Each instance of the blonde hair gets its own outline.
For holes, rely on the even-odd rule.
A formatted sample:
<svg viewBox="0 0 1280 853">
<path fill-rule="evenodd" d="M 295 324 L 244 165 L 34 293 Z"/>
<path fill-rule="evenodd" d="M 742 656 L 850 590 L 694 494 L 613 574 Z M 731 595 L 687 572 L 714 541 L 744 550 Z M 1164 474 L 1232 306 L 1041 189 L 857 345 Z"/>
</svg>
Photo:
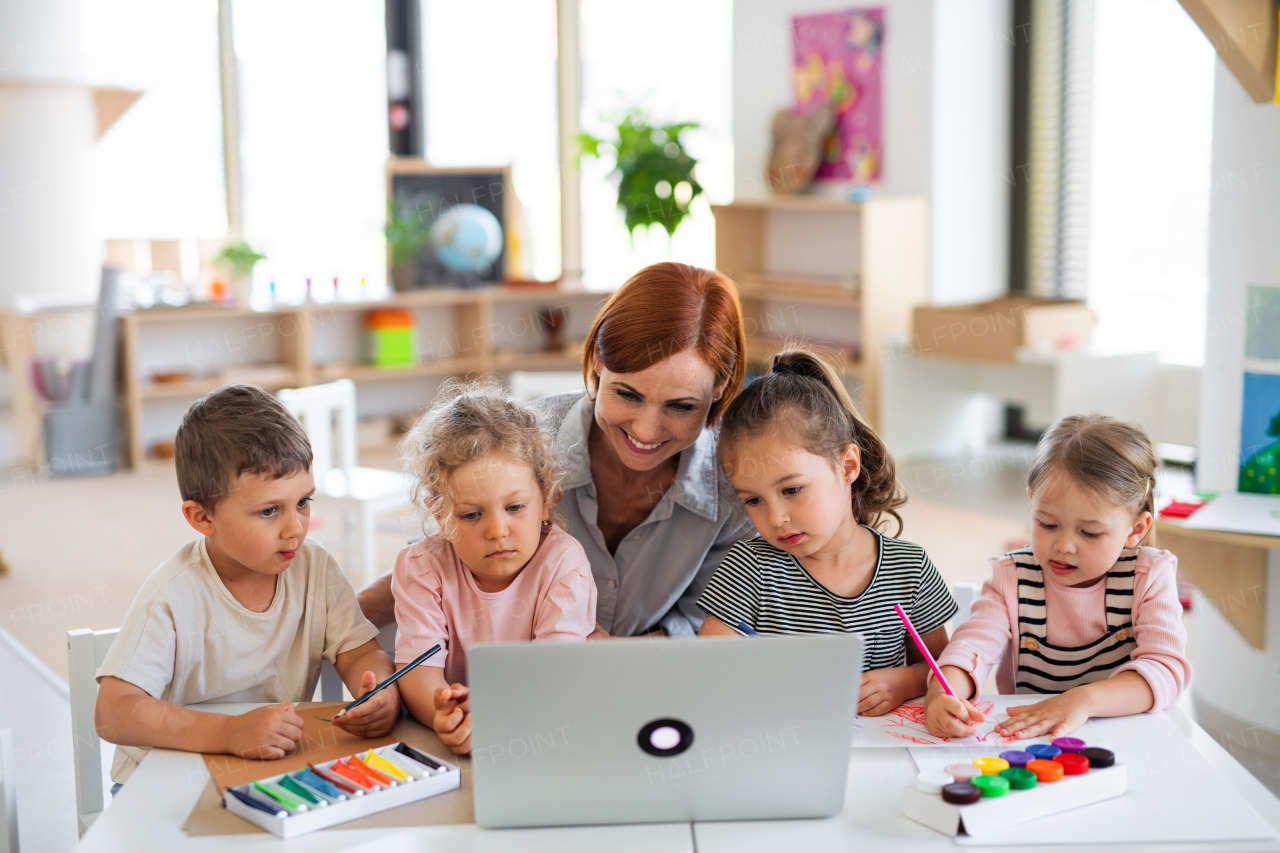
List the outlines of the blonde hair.
<svg viewBox="0 0 1280 853">
<path fill-rule="evenodd" d="M 540 428 L 536 415 L 520 403 L 510 398 L 495 380 L 482 380 L 469 383 L 452 379 L 445 382 L 432 406 L 424 412 L 398 444 L 402 464 L 417 478 L 412 497 L 424 532 L 429 532 L 429 521 L 438 519 L 445 538 L 452 538 L 456 528 L 452 518 L 452 501 L 448 488 L 448 478 L 461 467 L 492 454 L 500 454 L 531 468 L 544 501 L 544 510 L 549 520 L 564 523 L 555 510 L 561 498 L 564 473 L 554 454 L 551 437 Z"/>
<path fill-rule="evenodd" d="M 1136 518 L 1146 511 L 1154 516 L 1155 494 L 1155 474 L 1160 462 L 1145 431 L 1139 425 L 1111 417 L 1092 413 L 1065 416 L 1052 425 L 1039 442 L 1028 475 L 1028 490 L 1033 493 L 1056 477 L 1064 475 L 1077 485 L 1095 494 L 1115 506 L 1124 508 Z M 1154 544 L 1155 529 L 1153 525 L 1139 545 Z"/>
<path fill-rule="evenodd" d="M 792 347 L 775 355 L 771 373 L 756 378 L 735 398 L 723 415 L 718 451 L 722 462 L 735 444 L 746 438 L 763 435 L 785 424 L 787 437 L 811 454 L 828 459 L 836 466 L 844 449 L 851 443 L 859 448 L 861 471 L 850 488 L 852 509 L 856 522 L 878 529 L 888 524 L 887 516 L 897 522 L 895 537 L 900 535 L 904 524 L 897 510 L 907 502 L 907 496 L 897 480 L 894 458 L 873 428 L 860 416 L 834 367 L 814 351 Z"/>
</svg>

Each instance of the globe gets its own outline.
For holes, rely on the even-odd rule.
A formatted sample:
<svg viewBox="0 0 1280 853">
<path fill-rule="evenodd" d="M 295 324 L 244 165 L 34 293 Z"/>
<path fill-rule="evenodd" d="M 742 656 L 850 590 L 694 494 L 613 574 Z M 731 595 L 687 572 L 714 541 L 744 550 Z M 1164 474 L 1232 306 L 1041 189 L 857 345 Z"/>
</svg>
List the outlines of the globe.
<svg viewBox="0 0 1280 853">
<path fill-rule="evenodd" d="M 503 233 L 499 221 L 491 212 L 475 204 L 466 203 L 454 206 L 435 220 L 430 236 L 430 241 L 437 257 L 444 266 L 453 272 L 486 275 L 503 249 Z"/>
</svg>

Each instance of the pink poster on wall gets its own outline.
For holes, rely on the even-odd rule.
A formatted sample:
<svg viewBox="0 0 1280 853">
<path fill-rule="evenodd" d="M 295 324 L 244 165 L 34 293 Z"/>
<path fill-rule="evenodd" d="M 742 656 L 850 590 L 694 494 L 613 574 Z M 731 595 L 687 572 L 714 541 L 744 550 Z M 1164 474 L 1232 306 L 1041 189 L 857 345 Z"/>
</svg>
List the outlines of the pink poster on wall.
<svg viewBox="0 0 1280 853">
<path fill-rule="evenodd" d="M 794 46 L 793 73 L 797 110 L 803 113 L 817 107 L 825 100 L 832 101 L 836 112 L 836 129 L 827 141 L 822 162 L 816 173 L 815 179 L 864 183 L 880 179 L 882 163 L 882 95 L 880 70 L 884 31 L 884 8 L 876 7 L 793 17 L 792 21 Z"/>
</svg>

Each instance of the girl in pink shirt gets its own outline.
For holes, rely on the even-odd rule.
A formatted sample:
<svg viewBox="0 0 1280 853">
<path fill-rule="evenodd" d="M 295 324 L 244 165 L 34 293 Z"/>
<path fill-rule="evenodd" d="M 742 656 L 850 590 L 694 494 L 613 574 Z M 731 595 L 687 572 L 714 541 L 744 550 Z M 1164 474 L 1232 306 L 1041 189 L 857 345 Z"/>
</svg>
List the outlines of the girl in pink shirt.
<svg viewBox="0 0 1280 853">
<path fill-rule="evenodd" d="M 1190 665 L 1185 656 L 1186 637 L 1175 583 L 1176 558 L 1169 552 L 1145 546 L 1152 537 L 1156 459 L 1147 435 L 1135 425 L 1100 415 L 1072 415 L 1057 421 L 1042 438 L 1028 475 L 1032 536 L 1031 546 L 991 560 L 992 576 L 973 605 L 971 618 L 959 628 L 937 663 L 958 698 L 949 697 L 933 678 L 926 696 L 926 725 L 934 735 L 952 737 L 973 734 L 971 722 L 986 719 L 970 703 L 996 662 L 999 693 L 1050 694 L 1043 702 L 1009 708 L 1010 717 L 996 726 L 999 733 L 1019 738 L 1066 735 L 1091 718 L 1161 711 L 1174 702 L 1190 680 Z"/>
<path fill-rule="evenodd" d="M 596 591 L 589 563 L 581 545 L 553 522 L 562 474 L 533 413 L 491 385 L 451 385 L 401 442 L 402 459 L 419 480 L 414 503 L 437 522 L 441 531 L 403 549 L 398 556 L 391 576 L 397 622 L 396 659 L 401 667 L 438 642 L 444 649 L 400 680 L 401 694 L 410 711 L 458 754 L 469 754 L 471 729 L 466 671 L 466 649 L 479 641 L 584 640 L 595 627 Z"/>
</svg>

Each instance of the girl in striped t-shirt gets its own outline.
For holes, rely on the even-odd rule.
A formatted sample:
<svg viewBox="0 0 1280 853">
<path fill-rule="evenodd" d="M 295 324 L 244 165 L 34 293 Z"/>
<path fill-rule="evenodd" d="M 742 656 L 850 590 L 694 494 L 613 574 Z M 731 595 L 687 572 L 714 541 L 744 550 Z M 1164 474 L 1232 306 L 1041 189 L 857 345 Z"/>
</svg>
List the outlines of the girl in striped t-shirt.
<svg viewBox="0 0 1280 853">
<path fill-rule="evenodd" d="M 857 412 L 835 371 L 812 352 L 792 350 L 775 355 L 772 372 L 753 381 L 730 405 L 724 414 L 719 441 L 719 459 L 760 535 L 737 543 L 724 558 L 697 603 L 707 614 L 700 636 L 743 634 L 863 633 L 867 639 L 858 713 L 879 716 L 924 693 L 926 668 L 892 606 L 901 603 L 934 656 L 948 643 L 944 624 L 958 609 L 939 573 L 921 547 L 886 535 L 877 529 L 891 518 L 902 528 L 897 509 L 907 501 L 896 479 L 894 461 L 882 441 Z"/>
<path fill-rule="evenodd" d="M 1190 678 L 1190 665 L 1185 656 L 1186 637 L 1176 587 L 1176 557 L 1148 546 L 1153 522 L 1156 457 L 1146 434 L 1136 425 L 1100 415 L 1070 415 L 1056 422 L 1042 438 L 1028 474 L 1032 535 L 1031 546 L 991 560 L 992 576 L 938 663 L 958 698 L 947 696 L 935 680 L 926 698 L 926 725 L 937 736 L 971 735 L 971 722 L 986 719 L 969 705 L 993 664 L 999 663 L 996 679 L 999 693 L 1050 694 L 1043 702 L 1007 708 L 1011 717 L 997 725 L 998 733 L 1019 738 L 1066 735 L 1091 718 L 1161 711 L 1174 702 Z"/>
</svg>

